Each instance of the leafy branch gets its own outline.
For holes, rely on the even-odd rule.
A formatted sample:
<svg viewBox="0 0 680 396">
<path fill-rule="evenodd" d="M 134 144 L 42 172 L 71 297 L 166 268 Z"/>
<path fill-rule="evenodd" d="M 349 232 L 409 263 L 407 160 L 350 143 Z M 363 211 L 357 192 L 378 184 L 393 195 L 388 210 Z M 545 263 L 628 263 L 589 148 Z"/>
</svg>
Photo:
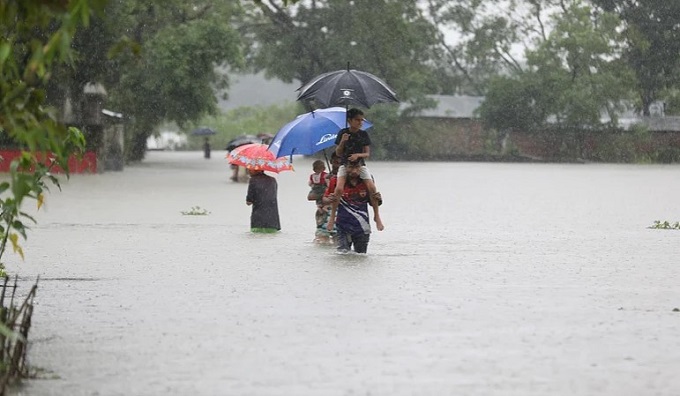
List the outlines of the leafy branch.
<svg viewBox="0 0 680 396">
<path fill-rule="evenodd" d="M 183 215 L 188 215 L 197 216 L 206 215 L 210 214 L 210 212 L 198 206 L 194 206 L 188 211 L 181 211 L 182 216 Z"/>
<path fill-rule="evenodd" d="M 652 225 L 646 228 L 653 229 L 667 229 L 680 230 L 680 222 L 670 223 L 672 222 L 656 220 L 653 225 Z"/>
</svg>

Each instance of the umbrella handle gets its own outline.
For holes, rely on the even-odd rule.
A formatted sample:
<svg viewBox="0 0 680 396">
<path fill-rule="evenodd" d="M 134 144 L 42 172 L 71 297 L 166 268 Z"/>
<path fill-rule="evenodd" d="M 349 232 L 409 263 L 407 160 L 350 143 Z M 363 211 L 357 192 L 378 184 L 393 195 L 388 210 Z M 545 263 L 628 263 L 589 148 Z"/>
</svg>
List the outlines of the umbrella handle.
<svg viewBox="0 0 680 396">
<path fill-rule="evenodd" d="M 346 108 L 345 121 L 345 128 L 347 128 L 349 127 L 348 123 L 348 119 L 347 114 L 349 109 L 348 106 L 349 106 L 347 102 L 346 104 Z M 349 61 L 348 63 L 348 70 L 349 68 Z"/>
<path fill-rule="evenodd" d="M 293 156 L 296 150 L 296 148 L 293 148 L 291 151 L 289 158 L 289 161 L 292 165 L 293 161 Z"/>
<path fill-rule="evenodd" d="M 326 161 L 327 168 L 330 172 L 331 168 L 330 162 L 329 160 L 326 153 L 325 148 L 321 151 L 323 151 L 323 154 Z"/>
</svg>

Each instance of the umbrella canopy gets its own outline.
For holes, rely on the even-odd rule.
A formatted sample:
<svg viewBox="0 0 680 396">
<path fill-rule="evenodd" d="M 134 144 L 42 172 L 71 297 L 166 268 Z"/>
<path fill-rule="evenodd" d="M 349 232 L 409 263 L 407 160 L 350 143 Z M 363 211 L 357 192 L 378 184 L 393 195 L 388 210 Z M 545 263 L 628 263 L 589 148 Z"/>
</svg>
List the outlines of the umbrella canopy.
<svg viewBox="0 0 680 396">
<path fill-rule="evenodd" d="M 228 163 L 244 167 L 250 170 L 254 170 L 269 171 L 277 173 L 287 170 L 293 170 L 292 164 L 284 157 L 278 158 L 269 150 L 267 145 L 259 143 L 253 143 L 240 146 L 231 151 L 227 156 Z"/>
<path fill-rule="evenodd" d="M 274 137 L 272 142 L 269 146 L 269 150 L 277 157 L 282 157 L 296 154 L 311 155 L 319 151 L 334 145 L 338 131 L 346 126 L 346 109 L 341 107 L 330 107 L 332 108 L 320 109 L 300 115 L 294 120 L 283 126 Z M 363 126 L 365 130 L 373 126 L 371 122 L 365 121 Z"/>
<path fill-rule="evenodd" d="M 352 104 L 359 105 L 368 108 L 377 103 L 398 102 L 395 91 L 387 85 L 384 81 L 370 73 L 352 69 L 346 69 L 325 73 L 316 77 L 298 89 L 299 93 L 297 100 L 314 100 L 325 107 L 340 105 L 348 106 Z"/>
<path fill-rule="evenodd" d="M 206 136 L 215 135 L 216 133 L 217 132 L 212 129 L 207 127 L 200 127 L 191 131 L 191 135 L 198 136 Z"/>
<path fill-rule="evenodd" d="M 231 151 L 240 146 L 247 144 L 258 143 L 262 143 L 262 138 L 252 135 L 242 135 L 237 137 L 236 137 L 227 143 L 226 150 Z"/>
</svg>

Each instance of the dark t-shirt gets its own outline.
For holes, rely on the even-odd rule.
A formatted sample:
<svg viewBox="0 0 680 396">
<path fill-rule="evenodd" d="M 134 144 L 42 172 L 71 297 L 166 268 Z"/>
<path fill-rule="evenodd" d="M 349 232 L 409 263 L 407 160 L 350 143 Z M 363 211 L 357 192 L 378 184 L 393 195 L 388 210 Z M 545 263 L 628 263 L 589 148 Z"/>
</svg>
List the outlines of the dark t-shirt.
<svg viewBox="0 0 680 396">
<path fill-rule="evenodd" d="M 363 130 L 359 130 L 356 132 L 349 132 L 349 128 L 344 128 L 338 132 L 335 142 L 336 145 L 339 145 L 342 138 L 343 134 L 347 134 L 351 137 L 345 142 L 342 158 L 341 156 L 341 164 L 346 164 L 350 155 L 364 152 L 364 146 L 371 146 L 371 141 L 367 132 Z M 361 165 L 365 165 L 365 161 L 363 158 L 360 159 Z"/>
</svg>

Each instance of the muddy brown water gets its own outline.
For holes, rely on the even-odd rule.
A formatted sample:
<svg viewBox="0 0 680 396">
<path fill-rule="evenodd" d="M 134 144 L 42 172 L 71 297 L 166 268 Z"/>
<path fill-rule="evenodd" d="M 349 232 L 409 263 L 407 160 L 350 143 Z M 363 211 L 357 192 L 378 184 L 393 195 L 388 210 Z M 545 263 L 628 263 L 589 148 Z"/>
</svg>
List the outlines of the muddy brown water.
<svg viewBox="0 0 680 396">
<path fill-rule="evenodd" d="M 231 182 L 223 152 L 215 151 L 209 161 L 199 152 L 150 152 L 142 164 L 125 168 L 125 172 L 73 176 L 60 193 L 54 188 L 24 244 L 25 262 L 10 253 L 5 259 L 10 274 L 18 274 L 27 287 L 37 276 L 41 277 L 30 336 L 29 363 L 42 373 L 12 392 L 17 395 L 617 395 L 680 395 L 680 313 L 672 311 L 680 305 L 680 231 L 648 230 L 654 220 L 680 221 L 680 166 L 447 163 L 369 163 L 385 200 L 382 210 L 386 231 L 373 233 L 368 255 L 342 255 L 312 243 L 314 204 L 305 200 L 312 160 L 295 158 L 296 171 L 278 175 L 282 232 L 273 236 L 249 234 L 249 209 L 244 202 L 246 184 Z M 211 212 L 206 216 L 181 215 L 196 206 Z"/>
</svg>

